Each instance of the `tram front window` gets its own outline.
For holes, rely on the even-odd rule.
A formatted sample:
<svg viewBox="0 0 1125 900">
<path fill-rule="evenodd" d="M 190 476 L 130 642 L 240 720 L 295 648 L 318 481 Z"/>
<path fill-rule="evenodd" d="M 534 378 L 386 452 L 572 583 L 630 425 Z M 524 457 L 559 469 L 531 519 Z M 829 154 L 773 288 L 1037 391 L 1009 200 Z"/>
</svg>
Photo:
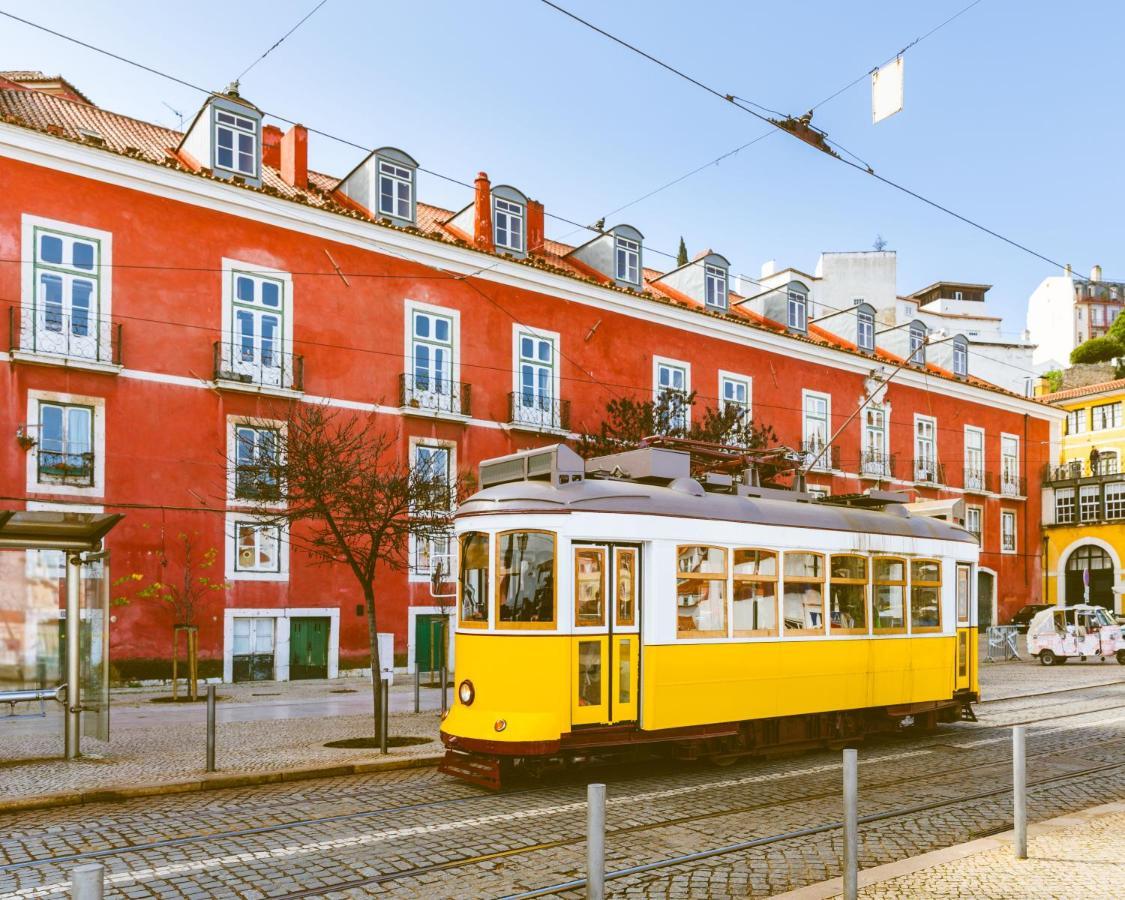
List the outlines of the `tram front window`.
<svg viewBox="0 0 1125 900">
<path fill-rule="evenodd" d="M 497 559 L 497 620 L 500 627 L 507 625 L 544 628 L 553 628 L 555 623 L 555 537 L 553 533 L 534 531 L 516 531 L 498 534 Z"/>
<path fill-rule="evenodd" d="M 460 558 L 461 562 L 459 583 L 460 597 L 460 620 L 462 624 L 474 627 L 486 627 L 488 622 L 489 537 L 487 533 L 475 532 L 467 532 L 461 536 Z"/>
<path fill-rule="evenodd" d="M 796 634 L 823 634 L 825 629 L 824 600 L 824 558 L 821 554 L 808 552 L 785 552 L 784 557 L 784 588 L 783 603 L 785 632 Z"/>
</svg>

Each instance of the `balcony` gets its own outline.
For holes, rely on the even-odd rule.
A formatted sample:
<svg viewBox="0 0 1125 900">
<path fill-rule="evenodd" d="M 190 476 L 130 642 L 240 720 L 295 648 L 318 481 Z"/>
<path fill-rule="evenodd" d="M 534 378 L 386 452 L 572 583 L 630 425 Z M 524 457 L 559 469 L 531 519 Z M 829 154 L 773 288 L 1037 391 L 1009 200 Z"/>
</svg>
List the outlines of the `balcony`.
<svg viewBox="0 0 1125 900">
<path fill-rule="evenodd" d="M 913 459 L 913 474 L 915 483 L 934 485 L 940 485 L 945 483 L 945 477 L 944 466 L 932 458 L 924 457 Z"/>
<path fill-rule="evenodd" d="M 276 342 L 263 341 L 259 342 L 239 339 L 231 341 L 215 341 L 213 347 L 214 379 L 219 388 L 255 393 L 293 394 L 303 391 L 303 356 L 281 352 Z"/>
<path fill-rule="evenodd" d="M 570 432 L 570 401 L 535 395 L 529 392 L 510 392 L 509 397 L 509 422 L 512 427 L 527 430 L 545 432 Z"/>
<path fill-rule="evenodd" d="M 802 456 L 802 465 L 806 467 L 811 471 L 841 470 L 841 454 L 839 445 L 833 445 L 827 448 L 822 440 L 804 441 L 800 446 L 800 452 Z"/>
<path fill-rule="evenodd" d="M 80 313 L 66 314 L 50 307 L 35 309 L 9 307 L 9 352 L 14 360 L 114 373 L 122 369 L 122 326 L 108 319 Z"/>
<path fill-rule="evenodd" d="M 866 449 L 861 452 L 860 467 L 860 473 L 862 477 L 885 479 L 894 477 L 896 464 L 896 455 L 870 449 Z"/>
<path fill-rule="evenodd" d="M 1026 496 L 1027 487 L 1025 478 L 1019 476 L 1013 472 L 1002 472 L 1000 480 L 1000 493 L 1004 496 Z"/>
<path fill-rule="evenodd" d="M 1105 476 L 1120 477 L 1118 459 L 1114 456 L 1109 458 L 1098 460 L 1097 464 L 1092 466 L 1088 461 L 1080 460 L 1073 460 L 1058 466 L 1045 465 L 1042 474 L 1042 479 L 1045 485 L 1049 485 L 1091 479 L 1099 479 Z"/>
<path fill-rule="evenodd" d="M 64 446 L 60 449 L 47 449 L 41 446 L 38 452 L 38 480 L 45 483 L 64 484 L 76 486 L 91 486 L 94 482 L 94 453 L 90 451 L 73 451 Z"/>
<path fill-rule="evenodd" d="M 404 413 L 441 418 L 465 419 L 471 417 L 471 385 L 431 376 L 419 376 L 403 372 L 399 377 L 399 404 Z"/>
<path fill-rule="evenodd" d="M 982 468 L 966 464 L 963 471 L 963 487 L 966 492 L 977 493 L 995 493 L 995 473 L 986 471 Z"/>
</svg>

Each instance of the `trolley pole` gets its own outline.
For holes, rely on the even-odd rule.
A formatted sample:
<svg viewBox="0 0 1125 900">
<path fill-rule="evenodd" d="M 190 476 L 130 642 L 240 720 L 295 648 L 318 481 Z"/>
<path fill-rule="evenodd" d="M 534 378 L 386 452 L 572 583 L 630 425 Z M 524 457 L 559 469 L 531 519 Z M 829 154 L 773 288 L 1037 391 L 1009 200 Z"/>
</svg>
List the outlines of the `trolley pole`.
<svg viewBox="0 0 1125 900">
<path fill-rule="evenodd" d="M 1027 859 L 1026 763 L 1026 725 L 1014 726 L 1012 731 L 1013 745 L 1013 794 L 1015 845 L 1016 859 Z"/>
<path fill-rule="evenodd" d="M 858 788 L 857 751 L 853 749 L 844 749 L 843 754 L 844 845 L 843 900 L 856 900 L 858 887 Z"/>
<path fill-rule="evenodd" d="M 206 701 L 206 772 L 216 772 L 216 692 L 215 685 L 208 683 Z"/>
<path fill-rule="evenodd" d="M 102 900 L 104 893 L 104 866 L 95 862 L 78 866 L 71 870 L 71 887 L 70 896 L 75 900 Z"/>
<path fill-rule="evenodd" d="M 587 845 L 587 900 L 605 900 L 605 806 L 606 788 L 604 784 L 589 784 L 588 789 Z"/>
</svg>

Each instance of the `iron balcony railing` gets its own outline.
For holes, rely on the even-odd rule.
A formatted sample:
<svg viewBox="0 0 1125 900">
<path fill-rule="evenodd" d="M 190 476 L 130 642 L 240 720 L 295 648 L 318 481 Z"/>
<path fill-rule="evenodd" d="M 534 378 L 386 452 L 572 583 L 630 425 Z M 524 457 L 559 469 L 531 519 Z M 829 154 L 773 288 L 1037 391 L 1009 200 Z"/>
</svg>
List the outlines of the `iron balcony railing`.
<svg viewBox="0 0 1125 900">
<path fill-rule="evenodd" d="M 19 308 L 9 307 L 9 350 L 28 352 L 67 359 L 122 365 L 122 326 L 106 318 L 78 312 L 66 314 L 60 309 L 51 307 Z"/>
<path fill-rule="evenodd" d="M 1099 478 L 1109 476 L 1118 476 L 1122 475 L 1117 457 L 1113 457 L 1105 459 L 1100 459 L 1094 464 L 1081 460 L 1075 460 L 1059 465 L 1045 464 L 1042 470 L 1042 477 L 1045 484 L 1055 484 L 1089 478 Z"/>
<path fill-rule="evenodd" d="M 915 458 L 913 462 L 914 481 L 918 483 L 939 484 L 945 484 L 944 466 L 930 457 Z"/>
<path fill-rule="evenodd" d="M 400 406 L 404 409 L 416 409 L 422 411 L 471 416 L 471 384 L 458 382 L 430 375 L 422 376 L 403 372 L 399 377 Z"/>
<path fill-rule="evenodd" d="M 963 470 L 963 488 L 967 491 L 977 493 L 996 493 L 996 476 L 994 472 L 989 472 L 980 467 L 966 463 Z"/>
<path fill-rule="evenodd" d="M 521 391 L 509 392 L 509 424 L 538 430 L 545 429 L 570 431 L 570 401 Z"/>
<path fill-rule="evenodd" d="M 896 455 L 866 448 L 861 455 L 861 474 L 868 477 L 889 478 L 895 475 Z"/>
<path fill-rule="evenodd" d="M 45 449 L 41 446 L 38 452 L 38 473 L 40 481 L 57 482 L 79 486 L 88 486 L 93 484 L 94 476 L 94 453 L 90 451 L 72 451 L 65 447 L 58 449 Z"/>
<path fill-rule="evenodd" d="M 823 441 L 803 441 L 799 447 L 803 458 L 801 463 L 812 470 L 841 470 L 841 454 L 839 445 L 832 445 L 826 449 Z"/>
<path fill-rule="evenodd" d="M 299 391 L 303 390 L 303 356 L 281 351 L 277 342 L 259 342 L 238 339 L 213 342 L 214 377 L 218 382 L 235 383 Z"/>
<path fill-rule="evenodd" d="M 1026 496 L 1026 478 L 1022 477 L 1010 472 L 1002 472 L 1000 480 L 1001 489 L 1000 494 L 1007 496 Z"/>
</svg>

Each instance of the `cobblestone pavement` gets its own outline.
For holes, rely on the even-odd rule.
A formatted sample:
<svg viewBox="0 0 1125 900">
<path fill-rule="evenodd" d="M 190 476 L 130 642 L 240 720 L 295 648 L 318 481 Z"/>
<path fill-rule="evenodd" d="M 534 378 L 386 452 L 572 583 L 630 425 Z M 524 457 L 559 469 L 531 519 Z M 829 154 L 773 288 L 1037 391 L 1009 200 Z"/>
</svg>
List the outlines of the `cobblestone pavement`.
<svg viewBox="0 0 1125 900">
<path fill-rule="evenodd" d="M 92 857 L 106 865 L 109 897 L 293 897 L 297 896 L 498 897 L 561 883 L 580 876 L 584 867 L 585 781 L 597 779 L 608 783 L 607 864 L 610 871 L 837 821 L 840 815 L 839 753 L 824 751 L 724 768 L 666 763 L 575 772 L 571 777 L 520 785 L 494 796 L 425 769 L 145 799 L 0 817 L 0 896 L 29 898 L 65 896 L 68 870 Z M 860 752 L 861 815 L 894 813 L 862 827 L 861 865 L 867 868 L 1002 830 L 1010 823 L 1008 724 L 1034 719 L 1028 738 L 1029 778 L 1033 821 L 1125 796 L 1125 697 L 1119 684 L 1058 694 L 981 704 L 981 722 L 947 725 L 930 735 L 901 735 L 868 742 Z M 710 897 L 769 895 L 838 875 L 839 833 L 829 829 L 685 865 L 610 881 L 613 896 Z M 1092 768 L 1103 768 L 1097 776 L 1068 777 Z"/>
</svg>

